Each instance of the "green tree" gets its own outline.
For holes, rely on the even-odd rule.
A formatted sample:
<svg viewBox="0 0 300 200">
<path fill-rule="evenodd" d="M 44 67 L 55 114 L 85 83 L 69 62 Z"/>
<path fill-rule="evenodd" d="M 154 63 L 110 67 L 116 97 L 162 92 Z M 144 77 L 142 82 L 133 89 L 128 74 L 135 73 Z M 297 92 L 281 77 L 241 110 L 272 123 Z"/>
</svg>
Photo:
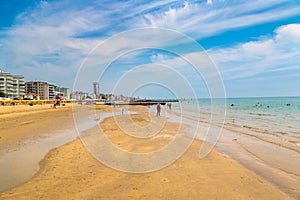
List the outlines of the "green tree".
<svg viewBox="0 0 300 200">
<path fill-rule="evenodd" d="M 0 97 L 5 97 L 5 93 L 4 93 L 0 91 Z"/>
</svg>

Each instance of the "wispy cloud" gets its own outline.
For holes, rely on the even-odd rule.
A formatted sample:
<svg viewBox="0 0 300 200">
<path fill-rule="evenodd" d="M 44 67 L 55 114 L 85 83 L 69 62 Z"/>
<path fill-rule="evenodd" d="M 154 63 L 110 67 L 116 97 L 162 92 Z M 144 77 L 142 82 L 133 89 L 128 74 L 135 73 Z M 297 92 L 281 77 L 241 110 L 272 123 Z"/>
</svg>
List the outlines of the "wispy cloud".
<svg viewBox="0 0 300 200">
<path fill-rule="evenodd" d="M 239 1 L 214 0 L 186 2 L 172 0 L 160 1 L 103 1 L 97 0 L 92 2 L 80 0 L 72 1 L 42 1 L 35 6 L 27 9 L 16 17 L 12 26 L 6 29 L 1 29 L 0 36 L 0 65 L 6 65 L 5 70 L 13 73 L 22 74 L 28 79 L 34 79 L 38 78 L 64 84 L 71 87 L 78 69 L 83 60 L 96 45 L 106 40 L 111 35 L 134 28 L 155 27 L 170 28 L 184 33 L 197 39 L 208 37 L 230 30 L 246 27 L 298 15 L 300 11 L 300 6 L 291 4 L 287 0 L 267 1 L 256 0 L 252 1 L 243 0 Z M 299 52 L 288 42 L 299 43 L 297 25 L 281 26 L 276 31 L 274 37 L 251 42 L 224 49 L 211 49 L 209 53 L 219 66 L 226 79 L 233 79 L 247 77 L 266 71 L 277 71 L 281 68 L 287 70 L 289 66 L 298 67 Z M 99 60 L 101 55 L 104 61 L 107 54 L 118 51 L 117 47 L 122 41 L 118 40 L 104 51 L 97 55 Z M 137 36 L 129 41 L 137 44 L 146 39 L 141 36 Z M 287 59 L 293 60 L 287 67 L 286 63 Z M 191 53 L 185 56 L 192 58 L 193 54 Z M 164 39 L 168 41 L 168 36 L 163 35 Z M 172 62 L 169 58 L 166 62 Z"/>
<path fill-rule="evenodd" d="M 295 70 L 299 72 L 300 64 L 300 50 L 298 46 L 300 46 L 300 24 L 291 24 L 283 26 L 276 29 L 274 35 L 271 37 L 245 43 L 237 45 L 233 47 L 221 49 L 212 49 L 208 51 L 209 54 L 221 70 L 225 80 L 234 79 L 249 78 L 262 73 L 272 73 L 280 71 L 285 71 L 289 73 L 281 76 L 284 76 L 295 73 Z"/>
<path fill-rule="evenodd" d="M 276 20 L 296 15 L 300 13 L 300 7 L 294 7 L 293 5 L 280 7 L 287 0 L 273 1 L 259 1 L 236 1 L 232 2 L 226 1 L 216 1 L 213 5 L 199 4 L 194 4 L 186 2 L 180 7 L 170 8 L 164 12 L 152 13 L 144 15 L 146 25 L 157 27 L 166 27 L 178 30 L 197 38 L 207 37 L 216 34 L 232 29 L 237 28 L 245 27 L 253 25 Z M 210 4 L 211 0 L 206 3 Z"/>
<path fill-rule="evenodd" d="M 226 85 L 231 85 L 227 90 L 234 90 L 234 87 L 240 87 L 247 88 L 251 85 L 252 88 L 259 87 L 261 91 L 265 86 L 270 87 L 270 91 L 274 92 L 273 84 L 278 86 L 278 82 L 282 82 L 283 87 L 289 85 L 289 91 L 296 92 L 299 82 L 288 82 L 292 79 L 295 80 L 300 74 L 300 42 L 300 24 L 288 24 L 277 28 L 271 37 L 269 34 L 255 40 L 239 44 L 231 47 L 223 48 L 213 48 L 206 51 L 195 52 L 184 54 L 181 57 L 177 56 L 169 56 L 162 53 L 152 55 L 151 58 L 152 63 L 161 64 L 169 67 L 185 77 L 192 83 L 193 87 L 199 89 L 203 88 L 206 84 L 209 89 L 214 85 L 214 80 L 219 80 L 218 75 L 214 70 L 214 62 Z M 197 71 L 192 68 L 191 63 L 200 66 L 201 75 L 197 74 Z M 264 93 L 270 95 L 276 95 L 283 94 L 287 95 L 286 90 L 278 89 L 276 94 Z M 144 68 L 143 73 L 145 74 L 154 72 L 149 68 Z M 164 78 L 164 74 L 160 74 L 159 70 L 156 70 L 156 77 Z M 238 83 L 243 85 L 232 86 L 233 83 Z M 239 95 L 248 94 L 245 91 Z M 259 96 L 264 94 L 260 91 Z M 200 93 L 204 94 L 205 90 Z M 215 82 L 220 85 L 220 82 Z M 258 86 L 258 84 L 264 84 Z"/>
</svg>

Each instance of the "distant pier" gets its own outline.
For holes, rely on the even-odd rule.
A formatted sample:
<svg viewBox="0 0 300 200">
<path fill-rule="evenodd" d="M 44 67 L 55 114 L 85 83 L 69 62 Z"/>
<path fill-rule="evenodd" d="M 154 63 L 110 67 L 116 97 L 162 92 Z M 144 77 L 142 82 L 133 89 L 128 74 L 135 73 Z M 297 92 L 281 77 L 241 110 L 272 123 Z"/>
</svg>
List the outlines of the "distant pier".
<svg viewBox="0 0 300 200">
<path fill-rule="evenodd" d="M 172 99 L 156 100 L 149 100 L 145 99 L 147 100 L 138 100 L 126 102 L 117 102 L 116 105 L 143 105 L 148 106 L 155 105 L 159 103 L 162 105 L 165 105 L 166 103 L 179 102 L 179 100 L 177 99 Z"/>
</svg>

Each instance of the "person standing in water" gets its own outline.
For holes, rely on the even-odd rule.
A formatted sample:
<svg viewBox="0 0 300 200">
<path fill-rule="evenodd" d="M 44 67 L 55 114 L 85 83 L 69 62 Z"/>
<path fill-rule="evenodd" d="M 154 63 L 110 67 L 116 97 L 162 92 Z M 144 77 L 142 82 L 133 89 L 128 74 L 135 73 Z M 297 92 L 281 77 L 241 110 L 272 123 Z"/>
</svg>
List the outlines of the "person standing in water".
<svg viewBox="0 0 300 200">
<path fill-rule="evenodd" d="M 169 109 L 170 111 L 171 109 L 172 104 L 170 103 L 167 104 L 167 105 Z"/>
<path fill-rule="evenodd" d="M 159 102 L 157 105 L 157 116 L 160 116 L 161 111 L 161 107 Z"/>
</svg>

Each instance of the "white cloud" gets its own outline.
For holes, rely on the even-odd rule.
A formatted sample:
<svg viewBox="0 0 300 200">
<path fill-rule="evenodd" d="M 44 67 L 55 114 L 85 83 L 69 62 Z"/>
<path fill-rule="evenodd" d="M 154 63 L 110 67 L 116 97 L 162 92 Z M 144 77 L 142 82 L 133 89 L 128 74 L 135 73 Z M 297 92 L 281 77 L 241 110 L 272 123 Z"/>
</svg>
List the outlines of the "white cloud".
<svg viewBox="0 0 300 200">
<path fill-rule="evenodd" d="M 136 26 L 136 21 L 140 12 L 144 11 L 168 4 L 174 1 L 155 2 L 147 4 L 142 3 L 140 4 L 129 2 L 114 2 L 110 3 L 101 1 L 94 1 L 94 5 L 83 3 L 68 3 L 68 1 L 56 1 L 50 2 L 42 1 L 35 7 L 33 7 L 20 14 L 16 17 L 14 25 L 8 29 L 1 32 L 4 37 L 0 39 L 0 55 L 1 63 L 5 64 L 8 71 L 14 71 L 14 68 L 21 68 L 27 66 L 46 65 L 50 61 L 57 66 L 71 70 L 76 71 L 82 61 L 88 53 L 109 35 Z M 43 67 L 43 74 L 48 74 L 49 78 L 57 76 L 50 71 L 47 67 Z M 31 71 L 25 72 L 25 77 L 30 77 Z M 110 49 L 114 50 L 113 45 Z M 92 36 L 96 33 L 96 37 Z"/>
<path fill-rule="evenodd" d="M 300 25 L 298 24 L 287 24 L 289 25 L 279 27 L 276 31 L 276 37 L 275 39 L 278 44 L 287 46 L 294 47 L 297 49 L 299 49 L 300 43 Z"/>
<path fill-rule="evenodd" d="M 273 37 L 256 41 L 252 41 L 229 48 L 221 49 L 212 49 L 208 51 L 209 54 L 221 70 L 224 77 L 226 79 L 248 78 L 261 73 L 269 73 L 283 71 L 292 73 L 300 69 L 300 50 L 299 46 L 300 36 L 299 32 L 300 28 L 300 24 L 291 24 L 283 26 L 277 28 Z"/>
<path fill-rule="evenodd" d="M 111 2 L 96 0 L 92 4 L 84 2 L 56 1 L 41 1 L 38 5 L 27 10 L 16 18 L 14 24 L 9 29 L 0 31 L 0 60 L 10 68 L 5 71 L 22 73 L 27 78 L 33 78 L 33 72 L 35 68 L 41 78 L 65 83 L 70 85 L 62 75 L 63 74 L 70 79 L 74 78 L 77 70 L 83 60 L 95 46 L 113 34 L 133 28 L 154 27 L 171 28 L 198 38 L 210 36 L 224 31 L 285 18 L 299 13 L 299 7 L 280 6 L 288 1 L 284 0 L 272 1 L 263 1 L 259 0 L 249 1 L 235 1 L 234 5 L 231 1 L 215 0 L 208 0 L 201 3 L 184 3 L 172 0 L 164 1 L 123 1 Z M 299 44 L 299 28 L 297 24 L 278 28 L 275 37 L 271 39 L 251 42 L 228 49 L 210 50 L 211 55 L 224 71 L 227 78 L 240 77 L 258 73 L 263 69 L 276 70 L 268 65 L 277 61 L 284 64 L 283 59 L 297 58 L 297 52 L 291 50 L 292 46 L 286 47 L 293 37 L 293 44 Z M 137 34 L 135 37 L 116 40 L 102 52 L 97 52 L 90 61 L 97 61 L 106 62 L 107 56 L 118 51 L 123 44 L 133 44 L 129 48 L 148 42 L 149 46 L 154 45 L 151 39 Z M 172 39 L 167 35 L 161 35 L 160 45 L 169 44 Z M 181 63 L 175 59 L 164 58 L 166 63 L 180 67 Z M 194 53 L 184 55 L 189 59 L 194 60 Z M 252 72 L 243 68 L 251 69 L 252 67 L 256 69 Z M 262 68 L 253 67 L 254 63 Z M 288 55 L 282 52 L 288 50 Z M 275 54 L 276 58 L 268 56 Z M 208 63 L 198 63 L 204 66 Z M 239 65 L 233 65 L 234 61 Z M 236 74 L 240 70 L 242 74 Z M 284 50 L 279 50 L 280 46 Z"/>
<path fill-rule="evenodd" d="M 219 69 L 225 81 L 237 79 L 256 79 L 256 76 L 264 74 L 268 74 L 268 76 L 263 76 L 257 79 L 283 77 L 294 77 L 295 75 L 300 73 L 300 50 L 299 46 L 300 36 L 298 33 L 300 29 L 300 24 L 289 24 L 287 25 L 278 27 L 274 32 L 274 36 L 266 38 L 265 36 L 255 41 L 251 41 L 228 48 L 208 49 L 208 57 L 204 51 L 188 53 L 177 57 L 160 54 L 155 54 L 151 56 L 151 61 L 154 63 L 159 63 L 170 67 L 176 70 L 184 76 L 195 79 L 194 81 L 199 80 L 199 75 L 193 76 L 196 72 L 190 64 L 191 63 L 199 67 L 204 79 L 211 80 L 215 79 L 218 74 L 217 74 L 208 70 L 214 67 L 215 62 L 218 70 Z"/>
<path fill-rule="evenodd" d="M 253 1 L 241 1 L 237 2 L 221 1 L 217 1 L 212 5 L 208 5 L 212 1 L 207 1 L 207 4 L 194 4 L 185 2 L 183 6 L 174 8 L 169 8 L 166 12 L 151 13 L 144 15 L 145 19 L 144 24 L 155 27 L 166 27 L 183 32 L 197 38 L 205 37 L 232 29 L 242 27 L 268 22 L 296 15 L 300 12 L 300 8 L 298 7 L 289 6 L 277 8 L 278 5 L 288 2 L 286 0 L 274 1 L 261 1 L 255 0 Z"/>
</svg>

